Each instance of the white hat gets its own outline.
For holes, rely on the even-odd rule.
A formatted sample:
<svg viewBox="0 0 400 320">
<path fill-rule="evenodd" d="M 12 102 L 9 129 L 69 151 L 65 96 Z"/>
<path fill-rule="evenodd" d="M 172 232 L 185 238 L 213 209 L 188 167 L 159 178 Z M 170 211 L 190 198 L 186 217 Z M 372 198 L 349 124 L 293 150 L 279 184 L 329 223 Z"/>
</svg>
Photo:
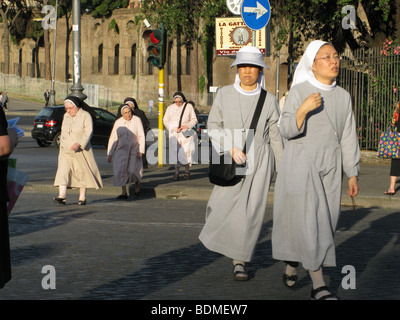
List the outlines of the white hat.
<svg viewBox="0 0 400 320">
<path fill-rule="evenodd" d="M 232 63 L 231 67 L 242 64 L 249 64 L 259 66 L 268 69 L 270 69 L 264 62 L 263 58 L 264 56 L 259 49 L 259 48 L 252 46 L 244 46 L 237 52 L 235 61 Z"/>
</svg>

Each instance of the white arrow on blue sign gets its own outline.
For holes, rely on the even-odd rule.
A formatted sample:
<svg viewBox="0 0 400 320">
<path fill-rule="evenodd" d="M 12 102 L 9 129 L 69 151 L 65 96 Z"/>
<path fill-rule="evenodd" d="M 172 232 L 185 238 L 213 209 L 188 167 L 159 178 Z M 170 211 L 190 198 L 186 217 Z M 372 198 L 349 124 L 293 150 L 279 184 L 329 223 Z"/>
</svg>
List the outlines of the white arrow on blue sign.
<svg viewBox="0 0 400 320">
<path fill-rule="evenodd" d="M 258 30 L 266 26 L 270 18 L 271 14 L 270 4 L 268 0 L 243 0 L 241 10 L 241 14 L 244 21 L 249 28 L 253 30 Z"/>
</svg>

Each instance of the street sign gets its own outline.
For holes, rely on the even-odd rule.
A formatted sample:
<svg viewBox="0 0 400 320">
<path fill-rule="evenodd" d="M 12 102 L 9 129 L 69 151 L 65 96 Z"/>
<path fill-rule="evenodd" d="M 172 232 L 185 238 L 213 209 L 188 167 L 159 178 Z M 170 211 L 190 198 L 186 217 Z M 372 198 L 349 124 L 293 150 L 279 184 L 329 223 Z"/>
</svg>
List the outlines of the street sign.
<svg viewBox="0 0 400 320">
<path fill-rule="evenodd" d="M 253 30 L 257 30 L 261 29 L 266 26 L 270 18 L 271 14 L 270 4 L 268 0 L 243 0 L 241 11 L 242 18 L 248 27 Z"/>
<path fill-rule="evenodd" d="M 238 51 L 244 46 L 248 46 L 252 45 L 254 35 L 256 45 L 264 55 L 266 52 L 266 28 L 252 32 L 252 30 L 246 25 L 241 17 L 225 17 L 223 18 L 216 18 L 216 28 L 215 32 L 216 36 L 216 56 L 235 56 Z"/>
</svg>

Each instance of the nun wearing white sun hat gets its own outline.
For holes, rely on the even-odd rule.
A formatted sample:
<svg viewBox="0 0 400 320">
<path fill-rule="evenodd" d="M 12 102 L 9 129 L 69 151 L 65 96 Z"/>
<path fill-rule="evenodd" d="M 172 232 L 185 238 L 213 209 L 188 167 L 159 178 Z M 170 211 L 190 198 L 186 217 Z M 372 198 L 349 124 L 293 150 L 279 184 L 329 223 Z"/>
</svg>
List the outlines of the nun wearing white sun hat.
<svg viewBox="0 0 400 320">
<path fill-rule="evenodd" d="M 283 138 L 287 139 L 278 176 L 275 184 L 272 241 L 273 258 L 287 262 L 286 270 L 283 278 L 285 285 L 292 287 L 297 280 L 295 266 L 299 262 L 309 271 L 313 284 L 312 298 L 317 299 L 335 298 L 328 290 L 323 280 L 321 266 L 336 266 L 334 235 L 340 213 L 342 172 L 346 174 L 349 179 L 348 195 L 354 197 L 358 192 L 357 176 L 358 178 L 360 154 L 350 94 L 336 84 L 340 61 L 337 51 L 331 44 L 323 41 L 313 41 L 307 48 L 295 72 L 293 83 L 281 116 L 279 129 Z"/>
<path fill-rule="evenodd" d="M 268 68 L 264 62 L 262 53 L 255 47 L 244 47 L 238 52 L 232 67 L 237 65 L 236 83 L 219 89 L 210 112 L 208 123 L 208 128 L 213 146 L 218 146 L 220 151 L 229 152 L 235 162 L 240 163 L 246 161 L 253 164 L 253 169 L 242 181 L 235 185 L 226 187 L 215 186 L 208 202 L 206 210 L 206 221 L 199 238 L 208 249 L 222 254 L 232 259 L 234 266 L 234 275 L 236 280 L 248 280 L 248 275 L 245 268 L 245 263 L 251 260 L 260 232 L 267 205 L 267 197 L 271 180 L 274 172 L 275 164 L 279 162 L 283 147 L 277 124 L 279 116 L 276 99 L 271 93 L 267 94 L 259 120 L 252 145 L 245 155 L 242 151 L 243 143 L 246 137 L 246 131 L 249 127 L 262 89 L 265 84 L 263 68 Z M 219 141 L 220 137 L 228 132 L 224 139 L 223 144 Z M 235 132 L 239 139 L 233 139 Z"/>
</svg>

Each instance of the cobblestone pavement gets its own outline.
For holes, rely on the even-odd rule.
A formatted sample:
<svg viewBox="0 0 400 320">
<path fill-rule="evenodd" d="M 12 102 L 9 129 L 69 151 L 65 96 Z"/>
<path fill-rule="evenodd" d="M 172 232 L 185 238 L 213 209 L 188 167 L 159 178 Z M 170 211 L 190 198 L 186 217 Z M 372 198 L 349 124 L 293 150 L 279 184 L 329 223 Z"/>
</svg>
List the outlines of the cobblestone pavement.
<svg viewBox="0 0 400 320">
<path fill-rule="evenodd" d="M 199 241 L 198 236 L 204 222 L 205 201 L 146 198 L 130 201 L 116 201 L 114 196 L 95 194 L 88 197 L 88 206 L 76 206 L 77 193 L 69 193 L 67 206 L 56 205 L 50 200 L 53 195 L 44 192 L 26 191 L 18 201 L 10 217 L 10 229 L 13 279 L 0 291 L 0 299 L 69 300 L 85 299 L 148 300 L 218 300 L 270 300 L 287 299 L 308 300 L 312 283 L 303 268 L 299 269 L 299 281 L 294 290 L 284 289 L 281 279 L 283 264 L 271 259 L 271 245 L 272 211 L 268 210 L 253 260 L 249 265 L 251 281 L 241 282 L 233 280 L 231 263 L 229 259 L 205 249 Z M 400 290 L 397 273 L 400 268 L 400 248 L 399 233 L 400 217 L 398 210 L 387 210 L 379 208 L 358 208 L 344 207 L 336 236 L 337 258 L 337 268 L 325 268 L 325 279 L 330 288 L 343 299 L 400 299 Z M 342 282 L 348 274 L 341 269 L 349 265 L 355 267 L 355 289 L 343 289 Z M 41 268 L 48 265 L 54 267 L 56 289 L 44 289 L 42 285 L 50 274 Z"/>
</svg>

